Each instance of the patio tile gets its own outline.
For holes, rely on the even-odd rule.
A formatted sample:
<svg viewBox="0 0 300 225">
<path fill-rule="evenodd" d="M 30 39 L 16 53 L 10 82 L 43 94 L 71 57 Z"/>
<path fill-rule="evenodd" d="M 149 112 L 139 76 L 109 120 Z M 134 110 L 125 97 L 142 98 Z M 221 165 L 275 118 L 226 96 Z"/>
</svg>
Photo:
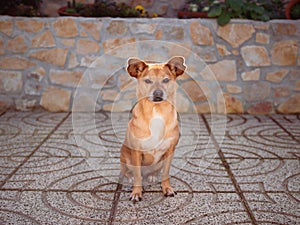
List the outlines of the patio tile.
<svg viewBox="0 0 300 225">
<path fill-rule="evenodd" d="M 298 115 L 281 115 L 279 116 L 273 117 L 271 118 L 275 121 L 288 133 L 300 144 L 300 129 L 299 125 L 300 121 L 300 116 Z"/>
<path fill-rule="evenodd" d="M 6 113 L 0 117 L 1 124 L 0 127 L 0 134 L 2 133 L 11 135 L 18 134 L 34 135 L 41 134 L 47 134 L 56 127 L 61 121 L 69 115 L 66 113 L 48 113 L 44 111 L 30 112 L 15 112 L 11 111 Z"/>
<path fill-rule="evenodd" d="M 8 139 L 4 141 L 1 141 L 0 152 L 0 157 L 6 156 L 5 157 L 23 156 L 27 156 L 31 154 L 35 149 L 37 149 L 44 138 L 39 137 L 35 137 L 23 135 L 21 135 L 15 140 Z"/>
<path fill-rule="evenodd" d="M 2 192 L 0 208 L 1 221 L 5 224 L 21 224 L 19 225 L 28 224 L 93 224 L 91 223 L 100 224 L 108 221 L 109 213 L 111 206 L 111 202 L 104 198 L 109 198 L 110 193 L 105 193 L 105 196 L 101 196 L 101 192 L 98 196 L 94 196 L 92 193 L 82 192 L 40 192 L 26 191 L 21 193 L 4 191 L 6 192 Z"/>
<path fill-rule="evenodd" d="M 270 202 L 257 201 L 249 203 L 251 209 L 256 219 L 259 224 L 289 224 L 294 225 L 299 224 L 300 216 L 299 205 L 299 201 L 296 201 L 289 196 L 285 193 L 269 193 L 269 197 L 274 201 Z"/>
<path fill-rule="evenodd" d="M 252 167 L 247 168 L 249 169 L 237 169 L 233 168 L 232 171 L 238 183 L 241 185 L 248 186 L 246 190 L 250 190 L 253 188 L 258 191 L 264 192 L 265 191 L 287 191 L 290 187 L 287 186 L 290 178 L 295 176 L 299 173 L 300 169 L 299 161 L 295 160 L 286 160 L 280 161 L 268 160 L 263 161 L 264 166 Z M 295 191 L 299 191 L 299 189 Z"/>
<path fill-rule="evenodd" d="M 60 126 L 55 132 L 57 134 L 82 134 L 86 133 L 91 134 L 98 134 L 98 127 L 107 126 L 112 123 L 109 122 L 110 120 L 109 114 L 103 112 L 99 112 L 93 113 L 95 112 L 87 113 L 74 112 L 69 115 L 69 116 Z"/>
<path fill-rule="evenodd" d="M 297 154 L 300 154 L 300 146 L 297 142 L 293 140 L 288 136 L 283 137 L 280 139 L 277 137 L 272 136 L 264 137 L 255 136 L 251 137 L 236 136 L 232 136 L 231 138 L 226 137 L 220 145 L 220 147 L 225 154 L 229 157 L 236 158 L 253 158 L 260 159 L 258 158 L 265 159 L 263 158 L 272 159 L 279 159 L 277 160 L 286 159 L 298 159 Z"/>
<path fill-rule="evenodd" d="M 114 224 L 203 224 L 207 223 L 212 224 L 221 224 L 225 221 L 228 222 L 249 221 L 246 214 L 243 210 L 242 204 L 238 201 L 238 196 L 235 194 L 227 194 L 227 200 L 215 201 L 214 194 L 205 194 L 179 193 L 173 198 L 165 198 L 159 193 L 145 193 L 144 196 L 143 201 L 135 204 L 128 202 L 127 194 L 125 197 L 122 192 L 120 199 Z"/>
<path fill-rule="evenodd" d="M 283 134 L 287 134 L 283 131 L 281 127 L 276 124 L 272 119 L 267 116 L 240 115 L 231 115 L 204 115 L 214 135 L 218 136 L 221 135 L 231 136 L 238 135 L 250 136 L 253 135 L 259 135 L 266 136 L 264 135 Z"/>
<path fill-rule="evenodd" d="M 16 189 L 20 188 L 24 190 L 46 190 L 50 189 L 67 190 L 78 190 L 77 183 L 93 183 L 92 180 L 96 182 L 100 185 L 104 181 L 108 186 L 118 182 L 119 170 L 119 164 L 117 162 L 105 162 L 105 159 L 101 158 L 95 158 L 90 161 L 84 158 L 73 158 L 53 157 L 49 158 L 33 157 L 15 172 L 2 188 L 9 189 Z M 96 170 L 94 164 L 101 164 L 101 169 Z M 91 190 L 88 188 L 95 188 L 87 185 L 84 190 Z"/>
<path fill-rule="evenodd" d="M 127 120 L 126 124 L 122 125 L 118 124 L 118 125 L 114 127 L 111 125 L 95 128 L 95 133 L 90 133 L 90 131 L 84 131 L 81 133 L 75 133 L 69 130 L 65 132 L 65 133 L 58 129 L 46 142 L 48 144 L 56 143 L 57 146 L 60 143 L 64 143 L 69 144 L 74 146 L 76 145 L 81 148 L 85 151 L 91 156 L 103 156 L 107 155 L 115 157 L 119 157 L 120 153 L 120 149 L 124 140 L 125 132 L 126 134 Z M 176 152 L 177 155 L 181 155 L 187 152 L 192 151 L 198 146 L 204 146 L 208 145 L 211 141 L 210 137 L 206 135 L 200 135 L 198 131 L 198 127 L 194 128 L 190 125 L 188 125 L 192 127 L 182 127 L 181 137 L 178 144 Z"/>
<path fill-rule="evenodd" d="M 21 162 L 25 160 L 25 157 L 19 157 L 14 161 L 13 161 L 6 157 L 0 157 L 0 179 L 2 182 L 8 178 L 11 173 L 15 170 L 15 168 L 19 167 L 21 164 Z"/>
<path fill-rule="evenodd" d="M 83 139 L 80 139 L 76 137 L 76 139 L 73 137 L 66 139 L 62 136 L 58 138 L 53 136 L 47 140 L 40 148 L 38 152 L 42 154 L 42 152 L 49 155 L 54 157 L 57 156 L 81 157 L 99 156 L 104 157 L 108 154 L 107 150 L 104 146 L 98 145 L 93 144 Z"/>
<path fill-rule="evenodd" d="M 1 223 L 10 224 L 150 224 L 275 224 L 297 224 L 300 219 L 299 210 L 300 195 L 299 188 L 300 176 L 299 115 L 289 115 L 255 116 L 251 115 L 209 115 L 181 114 L 181 137 L 175 153 L 170 172 L 172 186 L 179 193 L 173 198 L 164 198 L 159 182 L 151 183 L 145 181 L 143 201 L 135 204 L 128 200 L 132 188 L 126 179 L 122 180 L 120 176 L 119 156 L 129 117 L 129 113 L 107 113 L 101 112 L 93 114 L 79 113 L 49 113 L 44 111 L 24 112 L 7 111 L 0 116 L 0 197 L 0 213 Z M 207 127 L 213 130 L 213 135 L 209 134 Z"/>
<path fill-rule="evenodd" d="M 172 171 L 174 171 L 174 173 L 179 173 L 177 172 L 181 171 L 192 174 L 201 176 L 204 175 L 216 177 L 227 177 L 227 173 L 225 169 L 222 164 L 222 161 L 218 158 L 209 158 L 205 159 L 199 158 L 179 159 L 175 158 L 172 164 Z"/>
</svg>

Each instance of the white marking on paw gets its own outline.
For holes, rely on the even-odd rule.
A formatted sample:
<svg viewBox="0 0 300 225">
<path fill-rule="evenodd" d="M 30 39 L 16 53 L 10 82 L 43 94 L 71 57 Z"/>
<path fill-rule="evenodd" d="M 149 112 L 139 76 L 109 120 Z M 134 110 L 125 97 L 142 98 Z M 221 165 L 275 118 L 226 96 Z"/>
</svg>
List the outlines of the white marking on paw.
<svg viewBox="0 0 300 225">
<path fill-rule="evenodd" d="M 154 175 L 149 175 L 147 180 L 148 180 L 149 183 L 156 183 L 157 181 L 157 177 Z"/>
</svg>

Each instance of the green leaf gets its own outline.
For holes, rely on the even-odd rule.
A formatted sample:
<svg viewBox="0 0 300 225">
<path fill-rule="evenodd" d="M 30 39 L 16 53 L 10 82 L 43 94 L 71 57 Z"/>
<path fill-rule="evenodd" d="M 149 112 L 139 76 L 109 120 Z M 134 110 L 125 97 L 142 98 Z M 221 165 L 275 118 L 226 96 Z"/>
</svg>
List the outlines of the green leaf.
<svg viewBox="0 0 300 225">
<path fill-rule="evenodd" d="M 270 19 L 271 18 L 267 15 L 261 15 L 259 19 L 262 21 L 269 21 Z"/>
<path fill-rule="evenodd" d="M 231 9 L 237 12 L 240 12 L 242 8 L 243 4 L 243 2 L 239 0 L 228 0 L 228 3 Z"/>
<path fill-rule="evenodd" d="M 265 11 L 263 7 L 258 6 L 254 8 L 254 11 L 259 14 L 263 14 Z"/>
<path fill-rule="evenodd" d="M 218 6 L 214 6 L 210 11 L 209 10 L 208 17 L 217 17 L 221 15 L 222 11 L 222 7 L 219 5 Z"/>
<path fill-rule="evenodd" d="M 257 20 L 258 18 L 257 14 L 253 11 L 251 11 L 250 14 L 250 18 L 249 19 Z"/>
<path fill-rule="evenodd" d="M 218 17 L 217 21 L 220 26 L 223 26 L 229 23 L 231 18 L 230 16 L 231 15 L 227 13 L 229 12 L 224 12 Z"/>
</svg>

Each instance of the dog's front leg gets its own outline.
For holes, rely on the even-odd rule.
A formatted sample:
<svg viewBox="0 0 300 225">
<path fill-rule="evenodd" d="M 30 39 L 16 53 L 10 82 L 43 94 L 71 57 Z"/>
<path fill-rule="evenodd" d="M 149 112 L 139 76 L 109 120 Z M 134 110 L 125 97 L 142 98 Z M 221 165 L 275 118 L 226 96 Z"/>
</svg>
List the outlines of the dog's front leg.
<svg viewBox="0 0 300 225">
<path fill-rule="evenodd" d="M 142 152 L 138 150 L 132 150 L 132 154 L 131 155 L 132 159 L 133 173 L 133 188 L 132 192 L 130 196 L 130 200 L 135 202 L 137 201 L 141 201 L 142 197 L 142 181 L 141 168 L 142 156 Z"/>
<path fill-rule="evenodd" d="M 163 194 L 167 197 L 173 197 L 177 194 L 173 189 L 171 186 L 170 181 L 170 175 L 169 175 L 171 163 L 173 158 L 174 152 L 174 147 L 171 147 L 166 153 L 163 158 L 163 162 L 162 179 L 162 183 L 161 183 Z"/>
</svg>

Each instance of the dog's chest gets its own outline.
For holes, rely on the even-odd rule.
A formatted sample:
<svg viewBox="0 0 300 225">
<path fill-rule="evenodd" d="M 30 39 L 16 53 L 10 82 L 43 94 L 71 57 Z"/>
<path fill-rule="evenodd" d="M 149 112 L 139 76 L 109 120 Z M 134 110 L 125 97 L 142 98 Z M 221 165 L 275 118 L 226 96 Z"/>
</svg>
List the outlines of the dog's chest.
<svg viewBox="0 0 300 225">
<path fill-rule="evenodd" d="M 170 137 L 166 138 L 166 127 L 167 127 L 164 120 L 161 116 L 154 116 L 150 122 L 149 127 L 151 135 L 148 137 L 141 140 L 141 144 L 142 150 L 146 152 L 144 153 L 151 154 L 154 160 L 153 164 L 157 163 L 169 148 L 170 148 L 172 140 L 174 139 L 174 137 Z"/>
</svg>

